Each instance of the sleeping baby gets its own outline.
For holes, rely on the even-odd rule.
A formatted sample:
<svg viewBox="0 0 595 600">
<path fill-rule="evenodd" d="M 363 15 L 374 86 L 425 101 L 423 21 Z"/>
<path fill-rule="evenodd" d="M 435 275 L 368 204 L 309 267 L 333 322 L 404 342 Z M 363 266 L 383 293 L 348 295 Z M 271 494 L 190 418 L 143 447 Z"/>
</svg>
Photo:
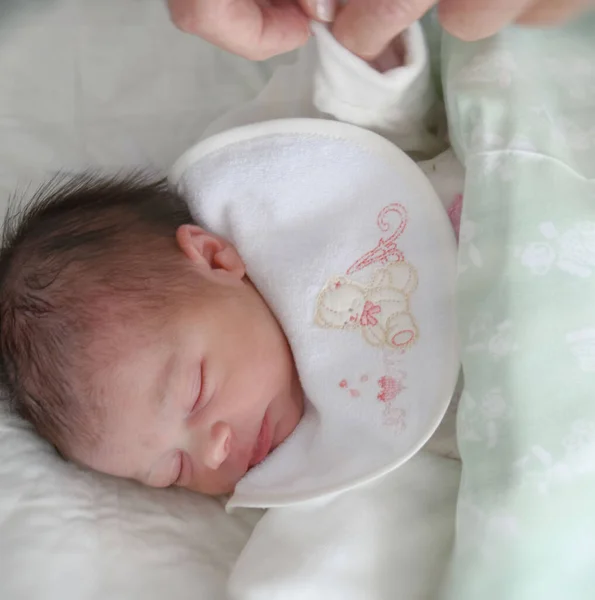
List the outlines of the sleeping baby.
<svg viewBox="0 0 595 600">
<path fill-rule="evenodd" d="M 381 172 L 359 160 L 345 142 L 336 148 L 327 140 L 340 135 L 356 148 L 385 141 L 336 123 L 280 120 L 261 124 L 264 133 L 240 128 L 233 143 L 212 135 L 185 155 L 175 167 L 171 185 L 149 182 L 139 175 L 110 179 L 83 176 L 61 184 L 56 180 L 45 186 L 18 219 L 8 218 L 1 273 L 2 359 L 15 407 L 62 455 L 99 471 L 160 487 L 175 485 L 210 494 L 231 492 L 249 469 L 259 463 L 294 431 L 304 412 L 304 391 L 279 310 L 254 281 L 277 276 L 250 272 L 256 268 L 238 249 L 245 240 L 254 250 L 268 234 L 280 240 L 267 261 L 290 263 L 280 266 L 292 280 L 290 261 L 300 261 L 301 246 L 326 245 L 336 254 L 348 246 L 354 260 L 359 250 L 342 229 L 329 197 L 338 192 L 339 210 L 360 229 L 371 225 L 370 246 L 382 238 L 386 245 L 360 257 L 346 274 L 386 265 L 386 281 L 371 289 L 343 277 L 341 293 L 317 294 L 319 330 L 353 330 L 354 320 L 345 321 L 336 302 L 358 304 L 359 327 L 372 350 L 393 350 L 399 359 L 417 340 L 416 318 L 403 308 L 419 283 L 416 271 L 396 246 L 410 220 L 403 188 L 376 210 L 370 196 L 391 182 L 373 181 Z M 314 113 L 310 97 L 321 110 L 380 132 L 415 154 L 432 153 L 440 143 L 428 130 L 434 104 L 422 31 L 417 25 L 377 62 L 385 66 L 383 74 L 345 52 L 322 27 L 317 29 L 318 55 L 304 56 L 292 70 L 279 73 L 255 104 L 232 116 L 219 129 L 257 121 L 261 114 L 273 118 Z M 444 200 L 457 208 L 461 169 L 449 152 L 425 165 Z M 232 222 L 222 231 L 222 205 L 236 200 L 242 207 L 242 234 Z M 433 222 L 441 219 L 437 205 L 424 218 L 421 244 L 429 247 Z M 347 196 L 359 178 L 370 183 L 352 212 Z M 394 386 L 410 386 L 402 366 L 382 375 Z M 295 282 L 294 301 L 302 305 L 312 279 Z M 267 199 L 275 184 L 287 217 Z M 394 220 L 394 232 L 383 235 L 377 219 Z M 347 383 L 336 386 L 353 400 L 357 391 Z M 431 262 L 454 249 L 432 243 L 437 251 Z M 412 165 L 406 164 L 404 181 L 420 176 Z M 257 203 L 249 184 L 264 189 Z M 280 187 L 275 170 L 285 174 L 285 182 Z M 321 125 L 335 125 L 330 138 Z M 314 148 L 317 132 L 325 142 Z M 430 196 L 429 189 L 409 193 Z M 353 334 L 338 343 L 358 340 Z M 247 170 L 252 182 L 241 181 Z M 358 214 L 368 205 L 370 215 Z M 394 311 L 384 323 L 385 311 Z M 382 349 L 385 334 L 391 339 Z"/>
<path fill-rule="evenodd" d="M 64 457 L 95 470 L 156 487 L 178 486 L 211 495 L 234 493 L 229 507 L 288 507 L 368 486 L 408 462 L 419 466 L 423 481 L 443 481 L 412 461 L 422 447 L 446 466 L 453 503 L 458 477 L 451 404 L 459 369 L 454 303 L 456 264 L 455 228 L 460 210 L 463 170 L 439 133 L 439 115 L 422 28 L 416 23 L 372 66 L 345 51 L 322 26 L 315 26 L 315 41 L 292 67 L 282 68 L 255 102 L 220 121 L 174 165 L 169 182 L 152 182 L 140 174 L 103 178 L 84 176 L 47 183 L 24 210 L 9 215 L 0 265 L 1 358 L 13 406 Z"/>
<path fill-rule="evenodd" d="M 7 236 L 2 275 L 2 350 L 7 380 L 20 413 L 65 456 L 98 470 L 159 487 L 178 485 L 209 494 L 229 492 L 250 467 L 259 462 L 295 428 L 303 413 L 303 395 L 289 345 L 273 314 L 246 275 L 241 258 L 229 242 L 194 225 L 185 203 L 162 182 L 149 183 L 139 176 L 110 180 L 80 177 L 63 185 L 49 183 Z"/>
</svg>

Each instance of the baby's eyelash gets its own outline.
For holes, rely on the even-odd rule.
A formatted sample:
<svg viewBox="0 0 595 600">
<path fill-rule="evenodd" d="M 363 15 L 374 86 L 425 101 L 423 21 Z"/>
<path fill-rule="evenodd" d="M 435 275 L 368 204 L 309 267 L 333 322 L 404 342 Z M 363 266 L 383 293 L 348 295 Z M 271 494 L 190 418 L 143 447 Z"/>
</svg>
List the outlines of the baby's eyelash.
<svg viewBox="0 0 595 600">
<path fill-rule="evenodd" d="M 181 481 L 183 473 L 183 456 L 182 452 L 178 452 L 178 456 L 177 460 L 179 464 L 177 471 L 178 474 L 171 485 L 174 486 L 179 485 Z"/>
<path fill-rule="evenodd" d="M 193 414 L 200 406 L 204 398 L 206 386 L 205 370 L 204 365 L 204 361 L 202 361 L 200 369 L 200 388 L 194 403 L 191 408 L 189 414 Z"/>
</svg>

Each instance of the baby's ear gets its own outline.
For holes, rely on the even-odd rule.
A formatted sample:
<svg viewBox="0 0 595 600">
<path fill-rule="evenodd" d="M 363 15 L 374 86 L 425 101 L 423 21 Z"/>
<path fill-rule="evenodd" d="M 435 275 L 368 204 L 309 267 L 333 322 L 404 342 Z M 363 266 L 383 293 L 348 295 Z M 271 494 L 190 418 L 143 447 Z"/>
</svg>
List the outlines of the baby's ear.
<svg viewBox="0 0 595 600">
<path fill-rule="evenodd" d="M 196 225 L 188 224 L 179 227 L 176 233 L 176 238 L 179 248 L 189 260 L 198 266 L 212 270 L 223 270 L 241 279 L 245 274 L 245 266 L 236 249 L 226 240 L 214 234 L 208 232 Z"/>
</svg>

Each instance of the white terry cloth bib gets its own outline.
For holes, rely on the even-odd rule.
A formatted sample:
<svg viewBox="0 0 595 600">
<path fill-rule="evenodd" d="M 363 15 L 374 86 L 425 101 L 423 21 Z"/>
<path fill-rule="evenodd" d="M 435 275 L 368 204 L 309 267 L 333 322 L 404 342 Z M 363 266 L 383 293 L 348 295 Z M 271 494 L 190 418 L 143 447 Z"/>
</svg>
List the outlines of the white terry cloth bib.
<svg viewBox="0 0 595 600">
<path fill-rule="evenodd" d="M 293 434 L 260 465 L 248 472 L 238 485 L 228 507 L 280 507 L 337 493 L 377 478 L 404 463 L 421 448 L 437 428 L 451 399 L 459 369 L 458 345 L 455 318 L 456 247 L 451 225 L 435 192 L 417 165 L 395 146 L 376 134 L 345 123 L 311 119 L 270 121 L 233 130 L 203 141 L 182 156 L 172 170 L 171 181 L 188 201 L 195 220 L 234 244 L 245 263 L 250 277 L 278 319 L 290 343 L 307 400 L 304 417 Z"/>
</svg>

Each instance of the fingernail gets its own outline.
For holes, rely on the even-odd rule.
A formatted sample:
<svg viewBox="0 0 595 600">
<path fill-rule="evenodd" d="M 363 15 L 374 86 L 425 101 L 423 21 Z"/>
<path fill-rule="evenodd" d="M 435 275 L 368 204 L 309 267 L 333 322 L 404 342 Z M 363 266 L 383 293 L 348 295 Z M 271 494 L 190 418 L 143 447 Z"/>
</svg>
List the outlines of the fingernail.
<svg viewBox="0 0 595 600">
<path fill-rule="evenodd" d="M 336 6 L 335 0 L 312 0 L 315 15 L 318 20 L 325 22 L 332 22 L 335 16 Z"/>
</svg>

